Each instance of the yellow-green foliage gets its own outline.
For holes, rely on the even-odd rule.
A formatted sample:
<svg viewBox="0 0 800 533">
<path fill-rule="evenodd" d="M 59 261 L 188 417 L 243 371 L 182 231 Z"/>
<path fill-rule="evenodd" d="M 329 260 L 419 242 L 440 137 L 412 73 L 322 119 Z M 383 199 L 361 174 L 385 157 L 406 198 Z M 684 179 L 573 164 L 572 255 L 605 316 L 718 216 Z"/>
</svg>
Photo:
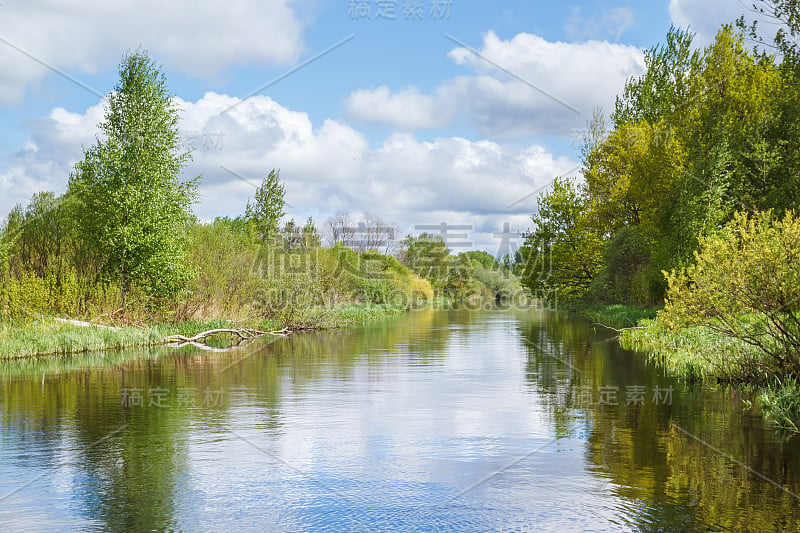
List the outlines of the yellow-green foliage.
<svg viewBox="0 0 800 533">
<path fill-rule="evenodd" d="M 695 264 L 667 275 L 669 290 L 665 308 L 658 316 L 659 322 L 673 329 L 689 326 L 705 326 L 725 336 L 738 339 L 759 348 L 774 371 L 796 373 L 800 372 L 800 323 L 797 318 L 800 307 L 800 221 L 789 211 L 783 219 L 775 220 L 769 211 L 750 216 L 745 213 L 737 213 L 734 218 L 721 232 L 701 240 L 701 248 L 695 257 Z"/>
<path fill-rule="evenodd" d="M 430 283 L 413 272 L 408 273 L 409 288 L 415 300 L 423 301 L 432 300 L 434 297 L 434 291 Z"/>
<path fill-rule="evenodd" d="M 279 240 L 265 245 L 244 219 L 218 219 L 210 224 L 194 223 L 188 229 L 189 239 L 186 252 L 194 275 L 183 293 L 167 301 L 154 301 L 143 292 L 135 289 L 128 294 L 126 318 L 145 322 L 162 321 L 180 322 L 195 319 L 222 317 L 240 320 L 269 320 L 282 325 L 313 327 L 326 319 L 320 313 L 345 302 L 361 302 L 407 309 L 433 297 L 431 285 L 402 265 L 393 257 L 373 252 L 360 253 L 345 247 L 321 248 L 318 241 L 302 241 L 288 249 Z M 120 290 L 115 284 L 98 281 L 91 268 L 86 268 L 79 276 L 77 267 L 61 262 L 53 273 L 37 274 L 17 261 L 16 270 L 5 268 L 0 287 L 0 316 L 7 318 L 27 318 L 51 315 L 110 320 L 119 316 Z"/>
<path fill-rule="evenodd" d="M 10 276 L 5 277 L 0 288 L 0 313 L 5 316 L 23 316 L 27 314 L 36 314 L 41 313 L 48 309 L 49 293 L 46 281 L 31 273 L 25 272 L 18 278 Z"/>
<path fill-rule="evenodd" d="M 263 287 L 258 296 L 257 308 L 260 316 L 277 319 L 283 323 L 298 326 L 306 326 L 319 321 L 319 309 L 333 307 L 342 302 L 361 302 L 408 308 L 423 300 L 430 299 L 433 292 L 429 283 L 419 278 L 403 266 L 393 257 L 373 252 L 360 253 L 345 247 L 338 246 L 330 249 L 313 247 L 288 252 L 277 248 L 265 250 L 260 264 Z"/>
<path fill-rule="evenodd" d="M 87 280 L 79 278 L 73 268 L 66 268 L 58 275 L 49 272 L 45 277 L 41 277 L 32 272 L 24 271 L 18 276 L 6 275 L 0 277 L 0 316 L 11 317 L 22 317 L 43 314 L 63 314 L 72 316 L 95 312 L 99 313 L 108 306 L 108 288 L 100 284 L 95 284 Z M 115 292 L 111 304 L 118 299 Z"/>
<path fill-rule="evenodd" d="M 197 270 L 197 275 L 190 283 L 184 299 L 176 305 L 176 319 L 182 319 L 218 316 L 238 317 L 242 315 L 247 315 L 263 282 L 257 267 L 259 246 L 245 225 L 224 219 L 220 219 L 211 224 L 197 224 L 190 228 L 190 261 Z"/>
</svg>

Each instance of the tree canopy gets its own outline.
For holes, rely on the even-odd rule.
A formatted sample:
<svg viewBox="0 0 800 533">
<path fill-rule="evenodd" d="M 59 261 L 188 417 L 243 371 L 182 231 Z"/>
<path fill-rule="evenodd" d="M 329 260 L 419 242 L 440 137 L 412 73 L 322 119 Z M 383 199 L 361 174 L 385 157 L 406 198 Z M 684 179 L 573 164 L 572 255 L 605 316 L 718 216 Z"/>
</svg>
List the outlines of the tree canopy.
<svg viewBox="0 0 800 533">
<path fill-rule="evenodd" d="M 169 297 L 182 290 L 192 273 L 186 262 L 185 241 L 187 223 L 192 219 L 191 206 L 196 201 L 197 179 L 181 180 L 181 172 L 191 155 L 182 148 L 178 131 L 179 111 L 167 88 L 164 75 L 146 53 L 138 51 L 125 55 L 120 66 L 118 84 L 109 96 L 104 120 L 99 126 L 102 134 L 93 147 L 84 150 L 84 159 L 77 164 L 69 180 L 68 195 L 77 199 L 76 221 L 82 241 L 101 264 L 101 272 L 115 279 L 121 289 L 123 309 L 126 295 L 133 286 L 141 287 L 155 298 Z"/>
<path fill-rule="evenodd" d="M 279 171 L 272 169 L 256 190 L 254 201 L 247 204 L 245 217 L 255 228 L 264 243 L 273 243 L 278 237 L 280 219 L 285 215 L 284 209 L 285 205 L 285 186 L 280 180 Z"/>
<path fill-rule="evenodd" d="M 577 180 L 557 179 L 552 188 L 542 194 L 522 251 L 526 257 L 525 282 L 530 289 L 558 299 L 615 303 L 654 304 L 664 301 L 667 286 L 663 273 L 691 264 L 702 239 L 718 231 L 738 213 L 772 209 L 778 215 L 797 207 L 800 200 L 800 97 L 792 56 L 775 57 L 746 48 L 745 33 L 728 24 L 719 31 L 714 42 L 702 50 L 694 48 L 689 31 L 671 28 L 664 42 L 645 53 L 646 72 L 628 81 L 617 101 L 608 126 L 598 112 L 590 123 L 583 153 L 583 177 Z M 788 7 L 776 2 L 779 14 L 791 14 Z"/>
</svg>

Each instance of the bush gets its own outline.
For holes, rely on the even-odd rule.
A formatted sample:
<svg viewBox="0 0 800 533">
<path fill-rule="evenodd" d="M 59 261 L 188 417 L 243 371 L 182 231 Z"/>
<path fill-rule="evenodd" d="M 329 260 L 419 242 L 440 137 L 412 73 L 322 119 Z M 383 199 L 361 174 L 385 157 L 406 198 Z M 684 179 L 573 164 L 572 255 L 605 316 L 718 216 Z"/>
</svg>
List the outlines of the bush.
<svg viewBox="0 0 800 533">
<path fill-rule="evenodd" d="M 717 234 L 700 239 L 701 249 L 695 254 L 696 264 L 667 275 L 668 297 L 665 308 L 658 316 L 660 322 L 673 329 L 689 326 L 703 326 L 729 337 L 735 338 L 755 347 L 763 353 L 762 364 L 782 375 L 800 375 L 800 322 L 797 317 L 800 304 L 800 221 L 789 211 L 782 220 L 774 220 L 770 211 L 749 216 L 740 212 Z"/>
<path fill-rule="evenodd" d="M 415 304 L 415 305 L 422 301 L 429 301 L 434 299 L 434 291 L 430 283 L 413 272 L 409 272 L 408 277 L 409 291 L 411 295 L 411 299 Z"/>
<path fill-rule="evenodd" d="M 518 292 L 522 291 L 522 286 L 518 278 L 509 272 L 501 269 L 488 269 L 476 266 L 474 276 L 477 281 L 484 285 L 490 293 L 490 296 L 499 300 L 513 298 Z"/>
<path fill-rule="evenodd" d="M 262 286 L 262 279 L 258 268 L 259 248 L 249 229 L 233 220 L 217 219 L 211 224 L 197 224 L 190 228 L 189 233 L 190 243 L 189 248 L 190 262 L 197 269 L 197 274 L 189 284 L 187 293 L 180 303 L 175 305 L 175 319 L 184 320 L 195 318 L 218 316 L 237 317 L 251 312 L 255 297 Z"/>
</svg>

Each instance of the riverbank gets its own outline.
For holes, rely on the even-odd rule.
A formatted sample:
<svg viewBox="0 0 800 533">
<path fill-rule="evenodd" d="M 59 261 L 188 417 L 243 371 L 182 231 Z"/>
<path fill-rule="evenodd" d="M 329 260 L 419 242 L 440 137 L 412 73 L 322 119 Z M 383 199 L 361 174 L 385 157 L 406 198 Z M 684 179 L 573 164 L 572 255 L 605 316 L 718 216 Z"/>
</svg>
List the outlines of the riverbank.
<svg viewBox="0 0 800 533">
<path fill-rule="evenodd" d="M 618 329 L 637 326 L 640 320 L 654 319 L 660 307 L 647 307 L 647 308 L 616 304 L 617 305 L 593 305 L 575 308 L 572 312 L 590 319 L 594 322 L 607 326 Z"/>
<path fill-rule="evenodd" d="M 646 352 L 648 356 L 672 374 L 691 382 L 702 382 L 734 386 L 738 388 L 755 390 L 758 394 L 758 409 L 770 425 L 784 438 L 800 433 L 800 386 L 794 376 L 779 374 L 767 364 L 761 351 L 740 339 L 724 336 L 706 327 L 698 326 L 671 330 L 655 319 L 638 320 L 636 328 L 622 329 L 619 341 L 624 348 Z"/>
<path fill-rule="evenodd" d="M 800 433 L 800 384 L 794 376 L 778 373 L 764 359 L 764 355 L 758 348 L 739 339 L 722 335 L 707 327 L 699 326 L 670 329 L 657 319 L 658 308 L 644 308 L 622 305 L 593 305 L 569 309 L 570 313 L 585 317 L 600 325 L 618 330 L 620 343 L 623 348 L 646 353 L 648 358 L 664 368 L 671 374 L 686 381 L 718 384 L 756 391 L 758 400 L 756 407 L 767 421 L 783 438 Z"/>
<path fill-rule="evenodd" d="M 588 318 L 597 324 L 618 330 L 623 348 L 647 352 L 650 358 L 662 365 L 673 374 L 689 381 L 711 380 L 718 382 L 748 382 L 753 383 L 766 382 L 770 376 L 765 373 L 757 374 L 752 371 L 757 365 L 753 365 L 750 372 L 745 372 L 741 362 L 745 360 L 755 362 L 758 356 L 756 349 L 740 340 L 722 336 L 707 328 L 701 327 L 689 327 L 672 330 L 666 327 L 657 320 L 657 314 L 661 307 L 651 307 L 645 308 L 618 304 L 609 306 L 596 305 L 573 308 L 569 312 Z"/>
<path fill-rule="evenodd" d="M 287 327 L 291 330 L 336 329 L 374 320 L 404 312 L 406 308 L 399 305 L 364 303 L 343 303 L 331 308 L 312 309 L 297 323 L 268 320 L 235 321 L 218 318 L 203 320 L 193 320 L 172 324 L 166 323 L 134 326 L 130 325 L 113 326 L 98 324 L 94 328 L 58 320 L 54 317 L 43 317 L 36 320 L 30 319 L 6 320 L 0 323 L 0 359 L 10 359 L 24 357 L 52 355 L 62 355 L 140 346 L 152 346 L 165 344 L 165 338 L 171 335 L 191 336 L 203 331 L 220 328 L 236 328 L 249 327 L 265 331 L 279 330 Z"/>
</svg>

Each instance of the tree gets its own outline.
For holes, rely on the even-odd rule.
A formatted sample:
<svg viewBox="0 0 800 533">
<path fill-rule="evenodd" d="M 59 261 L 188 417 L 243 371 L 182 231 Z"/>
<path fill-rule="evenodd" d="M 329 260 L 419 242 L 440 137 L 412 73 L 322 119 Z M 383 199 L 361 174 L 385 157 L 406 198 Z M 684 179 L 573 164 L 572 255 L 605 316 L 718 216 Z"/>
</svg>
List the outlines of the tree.
<svg viewBox="0 0 800 533">
<path fill-rule="evenodd" d="M 304 247 L 304 237 L 302 229 L 293 218 L 285 223 L 281 231 L 282 249 L 287 252 L 294 252 L 302 250 Z"/>
<path fill-rule="evenodd" d="M 448 264 L 449 250 L 441 236 L 423 233 L 416 237 L 409 235 L 402 243 L 402 263 L 425 279 L 429 280 L 436 292 L 441 292 L 443 284 L 448 272 Z"/>
<path fill-rule="evenodd" d="M 256 191 L 253 204 L 248 201 L 246 209 L 246 219 L 252 223 L 265 244 L 269 244 L 277 238 L 279 229 L 279 221 L 284 215 L 285 199 L 285 189 L 279 178 L 279 171 L 273 169 L 263 181 Z"/>
<path fill-rule="evenodd" d="M 521 274 L 522 282 L 534 295 L 548 300 L 569 301 L 581 300 L 587 295 L 593 279 L 601 269 L 604 234 L 593 225 L 587 209 L 587 199 L 584 192 L 574 182 L 564 178 L 556 178 L 551 189 L 540 195 L 538 202 L 538 212 L 531 217 L 535 225 L 533 230 L 525 234 L 525 248 L 526 264 Z"/>
<path fill-rule="evenodd" d="M 452 298 L 462 298 L 467 297 L 476 292 L 476 284 L 474 278 L 476 269 L 469 257 L 466 253 L 461 253 L 456 256 L 449 256 L 446 258 L 448 267 L 446 277 L 443 281 L 443 290 Z"/>
<path fill-rule="evenodd" d="M 302 229 L 304 247 L 308 249 L 319 248 L 321 245 L 321 238 L 312 217 L 308 217 L 306 223 Z"/>
<path fill-rule="evenodd" d="M 173 297 L 184 287 L 192 274 L 186 260 L 186 224 L 192 219 L 191 204 L 196 201 L 198 178 L 181 181 L 180 174 L 190 156 L 181 146 L 178 130 L 179 110 L 167 89 L 164 75 L 145 52 L 135 52 L 124 55 L 120 68 L 118 84 L 108 98 L 104 121 L 99 125 L 102 135 L 95 145 L 84 152 L 84 159 L 77 164 L 69 180 L 68 194 L 76 197 L 80 204 L 77 221 L 84 245 L 90 249 L 101 266 L 101 271 L 116 281 L 120 289 L 123 314 L 126 307 L 126 297 L 132 288 L 141 287 L 150 295 L 159 299 Z"/>
<path fill-rule="evenodd" d="M 659 315 L 659 321 L 672 328 L 700 325 L 726 336 L 738 339 L 758 349 L 766 357 L 754 363 L 761 369 L 773 370 L 785 374 L 800 375 L 800 220 L 789 210 L 781 220 L 768 211 L 752 214 L 738 212 L 726 226 L 714 234 L 700 239 L 700 250 L 696 255 L 696 263 L 668 275 L 668 298 L 665 308 Z"/>
<path fill-rule="evenodd" d="M 683 108 L 689 101 L 687 81 L 691 65 L 698 60 L 698 52 L 692 50 L 693 33 L 672 26 L 667 34 L 666 43 L 657 45 L 645 52 L 646 71 L 642 76 L 630 79 L 626 83 L 622 95 L 618 96 L 612 118 L 615 125 L 633 122 L 647 121 L 652 124 L 661 119 L 667 119 L 672 125 L 682 121 Z"/>
<path fill-rule="evenodd" d="M 465 252 L 473 264 L 476 268 L 480 267 L 484 269 L 488 269 L 493 270 L 500 269 L 500 264 L 496 258 L 486 251 L 481 250 L 479 251 L 469 251 Z"/>
<path fill-rule="evenodd" d="M 21 220 L 15 248 L 16 261 L 20 266 L 32 271 L 38 276 L 43 278 L 50 274 L 60 277 L 67 258 L 69 245 L 73 237 L 69 219 L 65 212 L 63 198 L 57 198 L 53 192 L 45 191 L 33 195 Z"/>
<path fill-rule="evenodd" d="M 325 223 L 325 236 L 327 244 L 331 247 L 341 244 L 346 246 L 352 241 L 355 231 L 354 227 L 355 223 L 352 216 L 346 211 L 340 211 L 335 215 L 327 219 Z"/>
</svg>

